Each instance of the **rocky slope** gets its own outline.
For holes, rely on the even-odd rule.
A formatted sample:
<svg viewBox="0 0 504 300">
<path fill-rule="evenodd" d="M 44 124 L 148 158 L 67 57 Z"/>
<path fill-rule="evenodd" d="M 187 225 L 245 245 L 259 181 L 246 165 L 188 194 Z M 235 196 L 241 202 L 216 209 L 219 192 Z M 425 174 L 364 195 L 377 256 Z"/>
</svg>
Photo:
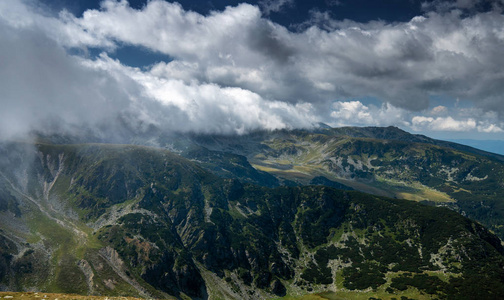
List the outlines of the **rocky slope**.
<svg viewBox="0 0 504 300">
<path fill-rule="evenodd" d="M 396 296 L 416 294 L 442 298 L 498 298 L 504 296 L 504 252 L 499 239 L 480 225 L 448 209 L 426 206 L 418 203 L 320 186 L 280 187 L 275 188 L 261 187 L 232 178 L 223 178 L 208 171 L 208 162 L 200 165 L 165 150 L 139 146 L 90 144 L 78 145 L 18 144 L 0 145 L 0 290 L 60 292 L 114 296 L 121 295 L 162 298 L 197 299 L 266 299 L 271 297 L 329 291 L 346 292 L 361 291 Z M 257 172 L 255 181 L 272 176 Z M 244 160 L 237 160 L 237 165 L 249 170 Z"/>
<path fill-rule="evenodd" d="M 364 128 L 348 127 L 342 128 L 265 132 L 258 132 L 242 136 L 193 136 L 190 142 L 206 149 L 211 153 L 225 153 L 243 157 L 256 169 L 274 176 L 283 185 L 305 185 L 324 180 L 325 184 L 339 184 L 340 189 L 345 186 L 368 193 L 396 198 L 428 202 L 434 205 L 446 206 L 485 225 L 504 239 L 504 156 L 483 151 L 454 143 L 436 140 L 420 135 L 413 135 L 393 127 L 370 127 Z M 191 159 L 184 147 L 178 147 L 181 154 Z M 203 162 L 210 161 L 215 164 L 217 160 L 209 155 Z"/>
</svg>

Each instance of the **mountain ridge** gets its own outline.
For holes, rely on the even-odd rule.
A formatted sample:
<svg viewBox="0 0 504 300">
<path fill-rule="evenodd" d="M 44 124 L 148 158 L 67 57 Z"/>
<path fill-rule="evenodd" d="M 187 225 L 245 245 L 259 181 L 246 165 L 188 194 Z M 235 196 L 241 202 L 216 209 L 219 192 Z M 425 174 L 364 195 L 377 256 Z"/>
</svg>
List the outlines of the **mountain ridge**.
<svg viewBox="0 0 504 300">
<path fill-rule="evenodd" d="M 499 199 L 503 196 L 502 192 L 504 171 L 502 163 L 503 156 L 478 150 L 467 146 L 431 139 L 421 135 L 413 135 L 395 127 L 369 127 L 363 128 L 346 127 L 329 129 L 319 128 L 311 130 L 280 130 L 272 133 L 258 132 L 243 136 L 197 136 L 191 137 L 192 142 L 211 151 L 245 156 L 254 168 L 275 176 L 284 185 L 309 184 L 314 177 L 321 177 L 358 190 L 374 194 L 420 201 L 426 201 L 436 205 L 447 206 L 484 224 L 504 238 L 504 232 L 501 226 L 504 222 L 503 204 Z M 185 156 L 183 149 L 179 153 Z"/>
<path fill-rule="evenodd" d="M 326 184 L 342 188 L 358 190 L 373 194 L 425 202 L 440 206 L 446 206 L 484 224 L 504 239 L 504 204 L 499 199 L 504 196 L 502 189 L 504 185 L 502 181 L 504 156 L 449 142 L 442 141 L 408 133 L 396 127 L 353 127 L 331 128 L 320 126 L 309 130 L 299 129 L 293 130 L 257 131 L 242 135 L 221 135 L 168 133 L 154 128 L 144 136 L 134 135 L 128 141 L 168 149 L 193 161 L 216 175 L 227 178 L 235 178 L 245 182 L 272 187 L 283 185 L 291 186 L 311 184 L 318 178 Z M 78 137 L 58 139 L 77 142 Z"/>
<path fill-rule="evenodd" d="M 503 271 L 504 259 L 500 240 L 480 225 L 446 209 L 321 186 L 262 187 L 231 178 L 222 178 L 191 161 L 159 148 L 127 145 L 2 145 L 1 191 L 8 203 L 1 211 L 0 281 L 2 289 L 26 290 L 32 287 L 46 291 L 102 295 L 124 295 L 162 298 L 225 299 L 261 299 L 285 295 L 295 295 L 326 291 L 378 293 L 389 295 L 405 295 L 407 289 L 441 298 L 474 295 L 484 298 L 490 295 L 504 295 Z M 392 257 L 385 255 L 391 248 L 402 255 Z M 425 281 L 437 283 L 430 290 L 425 285 Z M 485 282 L 487 289 L 477 282 Z"/>
</svg>

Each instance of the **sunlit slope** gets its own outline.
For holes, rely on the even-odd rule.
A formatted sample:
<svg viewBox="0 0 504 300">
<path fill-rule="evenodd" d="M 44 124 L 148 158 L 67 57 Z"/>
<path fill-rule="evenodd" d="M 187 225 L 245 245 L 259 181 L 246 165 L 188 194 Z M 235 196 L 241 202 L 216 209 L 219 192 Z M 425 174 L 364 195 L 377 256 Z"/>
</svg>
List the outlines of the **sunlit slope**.
<svg viewBox="0 0 504 300">
<path fill-rule="evenodd" d="M 426 200 L 450 207 L 484 224 L 504 238 L 504 164 L 504 157 L 458 144 L 435 140 L 422 136 L 410 134 L 394 127 L 380 128 L 349 128 L 265 132 L 230 138 L 223 136 L 218 136 L 195 139 L 197 143 L 215 151 L 228 152 L 245 155 L 256 169 L 275 175 L 285 185 L 302 185 L 313 184 L 313 179 L 323 177 L 330 181 L 340 183 L 355 189 L 373 194 L 418 201 Z"/>
<path fill-rule="evenodd" d="M 122 295 L 163 298 L 222 299 L 264 299 L 288 295 L 303 295 L 315 292 L 359 293 L 374 291 L 382 295 L 425 295 L 457 297 L 468 295 L 481 298 L 504 295 L 504 251 L 498 239 L 481 226 L 448 209 L 425 206 L 411 201 L 397 200 L 319 186 L 266 188 L 242 183 L 235 179 L 222 179 L 188 160 L 161 149 L 126 145 L 17 145 L 2 145 L 0 215 L 0 287 L 5 290 L 32 290 L 115 296 Z"/>
</svg>

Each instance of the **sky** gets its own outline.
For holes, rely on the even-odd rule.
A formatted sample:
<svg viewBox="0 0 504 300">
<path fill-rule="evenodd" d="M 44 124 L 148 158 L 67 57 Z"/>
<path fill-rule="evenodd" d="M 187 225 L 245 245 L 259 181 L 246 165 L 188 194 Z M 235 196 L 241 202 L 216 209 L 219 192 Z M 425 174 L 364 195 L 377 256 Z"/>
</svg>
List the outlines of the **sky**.
<svg viewBox="0 0 504 300">
<path fill-rule="evenodd" d="M 284 0 L 237 1 L 205 0 L 171 2 L 160 0 L 143 1 L 137 0 L 1 0 L 0 8 L 0 139 L 17 138 L 35 130 L 47 133 L 72 132 L 103 132 L 128 129 L 140 133 L 155 127 L 165 131 L 235 134 L 241 134 L 258 129 L 305 128 L 321 122 L 334 126 L 396 126 L 408 131 L 442 139 L 504 140 L 504 0 L 424 0 L 316 0 L 312 1 Z"/>
</svg>

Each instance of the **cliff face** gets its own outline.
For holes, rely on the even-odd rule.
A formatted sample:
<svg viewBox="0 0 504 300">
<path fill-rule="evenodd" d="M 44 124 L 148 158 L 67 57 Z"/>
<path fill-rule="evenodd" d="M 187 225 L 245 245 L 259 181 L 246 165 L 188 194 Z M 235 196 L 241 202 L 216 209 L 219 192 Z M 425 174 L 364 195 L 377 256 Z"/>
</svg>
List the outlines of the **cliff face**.
<svg viewBox="0 0 504 300">
<path fill-rule="evenodd" d="M 86 294 L 125 295 L 166 298 L 171 297 L 201 299 L 264 299 L 269 297 L 327 291 L 377 291 L 387 294 L 401 295 L 405 290 L 445 297 L 504 295 L 504 252 L 499 239 L 480 225 L 447 209 L 426 206 L 416 203 L 319 186 L 267 188 L 245 183 L 237 179 L 218 177 L 193 162 L 164 150 L 128 145 L 17 145 L 3 145 L 0 175 L 0 287 L 4 290 L 37 290 Z"/>
</svg>

